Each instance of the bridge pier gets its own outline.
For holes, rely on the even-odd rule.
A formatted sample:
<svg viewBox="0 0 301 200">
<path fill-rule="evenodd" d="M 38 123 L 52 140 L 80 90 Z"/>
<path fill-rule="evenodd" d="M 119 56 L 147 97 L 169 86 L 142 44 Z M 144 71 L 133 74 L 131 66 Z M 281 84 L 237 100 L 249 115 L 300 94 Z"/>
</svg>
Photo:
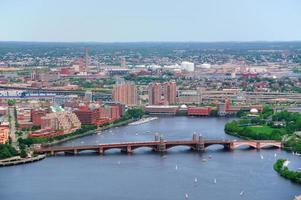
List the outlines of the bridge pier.
<svg viewBox="0 0 301 200">
<path fill-rule="evenodd" d="M 127 150 L 125 151 L 129 154 L 132 154 L 132 149 L 130 145 L 128 147 L 127 145 Z"/>
<path fill-rule="evenodd" d="M 101 146 L 98 150 L 99 155 L 103 155 L 104 153 L 104 151 L 102 147 Z"/>
<path fill-rule="evenodd" d="M 73 154 L 76 155 L 78 154 L 78 150 L 76 149 L 74 149 Z"/>
<path fill-rule="evenodd" d="M 234 144 L 233 142 L 228 143 L 230 144 L 224 145 L 224 147 L 225 149 L 231 151 L 233 151 L 235 149 Z"/>
<path fill-rule="evenodd" d="M 260 142 L 257 142 L 256 145 L 256 149 L 259 150 L 261 149 L 261 146 Z"/>
<path fill-rule="evenodd" d="M 50 154 L 51 156 L 55 156 L 55 152 L 53 151 L 51 151 Z"/>
<path fill-rule="evenodd" d="M 194 149 L 198 152 L 204 152 L 205 150 L 205 146 L 204 142 L 201 141 L 197 143 L 195 148 L 197 149 Z"/>
<path fill-rule="evenodd" d="M 160 142 L 157 146 L 156 152 L 157 151 L 158 152 L 165 153 L 166 151 L 166 145 L 164 140 L 162 136 L 160 136 L 159 140 Z"/>
</svg>

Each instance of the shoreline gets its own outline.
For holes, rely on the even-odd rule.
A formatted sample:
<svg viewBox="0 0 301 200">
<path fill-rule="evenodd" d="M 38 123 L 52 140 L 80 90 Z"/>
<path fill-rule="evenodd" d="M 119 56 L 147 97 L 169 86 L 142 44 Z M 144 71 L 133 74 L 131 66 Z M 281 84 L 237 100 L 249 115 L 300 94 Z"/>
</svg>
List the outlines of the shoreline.
<svg viewBox="0 0 301 200">
<path fill-rule="evenodd" d="M 61 139 L 62 140 L 58 140 L 48 143 L 42 143 L 41 146 L 44 147 L 48 147 L 59 144 L 75 139 L 90 135 L 96 134 L 99 131 L 108 130 L 108 129 L 122 126 L 127 125 L 135 121 L 134 119 L 130 119 L 118 123 L 105 126 L 97 128 L 98 129 L 90 130 L 82 134 L 78 135 L 76 135 Z"/>
<path fill-rule="evenodd" d="M 127 125 L 129 125 L 133 126 L 134 125 L 138 125 L 146 123 L 154 120 L 158 119 L 158 117 L 145 117 L 147 118 L 142 118 L 136 121 L 132 122 Z"/>
<path fill-rule="evenodd" d="M 0 167 L 12 166 L 17 165 L 25 164 L 34 162 L 42 160 L 47 157 L 45 156 L 47 155 L 37 155 L 37 156 L 30 158 L 26 158 L 14 161 L 2 162 L 0 162 Z"/>
<path fill-rule="evenodd" d="M 100 127 L 96 129 L 92 130 L 90 130 L 84 133 L 79 135 L 75 135 L 67 138 L 62 138 L 64 139 L 54 141 L 49 143 L 43 143 L 42 142 L 41 147 L 49 147 L 54 145 L 63 143 L 68 141 L 86 136 L 95 134 L 99 131 L 107 130 L 113 128 L 127 125 L 132 122 L 137 121 L 134 119 L 130 119 L 128 120 L 122 121 L 115 124 L 111 124 L 106 126 Z M 26 158 L 18 160 L 3 162 L 0 161 L 0 167 L 4 167 L 18 165 L 30 163 L 42 160 L 46 158 L 47 156 L 43 154 L 42 155 L 38 155 L 34 157 L 30 158 Z"/>
</svg>

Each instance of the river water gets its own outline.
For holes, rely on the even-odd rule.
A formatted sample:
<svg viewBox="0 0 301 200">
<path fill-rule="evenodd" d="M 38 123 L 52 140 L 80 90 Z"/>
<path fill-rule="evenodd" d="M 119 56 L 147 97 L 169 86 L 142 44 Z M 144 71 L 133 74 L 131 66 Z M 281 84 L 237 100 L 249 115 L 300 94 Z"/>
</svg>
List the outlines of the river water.
<svg viewBox="0 0 301 200">
<path fill-rule="evenodd" d="M 301 194 L 301 186 L 279 177 L 272 167 L 277 158 L 288 158 L 291 162 L 289 166 L 294 169 L 301 167 L 301 157 L 295 156 L 287 152 L 275 149 L 269 149 L 259 151 L 242 148 L 231 152 L 223 150 L 221 146 L 217 145 L 208 148 L 205 153 L 200 154 L 189 151 L 187 147 L 177 147 L 170 149 L 164 157 L 152 152 L 147 148 L 136 149 L 132 155 L 123 154 L 116 150 L 107 151 L 103 157 L 89 152 L 76 156 L 70 156 L 58 155 L 54 157 L 49 157 L 42 161 L 34 163 L 4 168 L 0 168 L 0 200 L 63 200 L 67 199 L 78 200 L 110 199 L 115 200 L 126 199 L 133 200 L 152 199 L 165 200 L 193 199 L 218 200 L 226 199 L 233 200 L 247 199 L 252 200 L 288 200 L 293 199 L 295 195 Z M 100 143 L 128 141 L 139 141 L 154 140 L 154 133 L 160 133 L 167 139 L 191 139 L 193 132 L 201 133 L 205 139 L 225 139 L 234 138 L 224 133 L 224 124 L 230 119 L 216 118 L 169 117 L 161 117 L 156 120 L 144 124 L 114 128 L 101 133 L 81 138 L 61 144 L 66 146 L 71 145 L 84 145 Z"/>
</svg>

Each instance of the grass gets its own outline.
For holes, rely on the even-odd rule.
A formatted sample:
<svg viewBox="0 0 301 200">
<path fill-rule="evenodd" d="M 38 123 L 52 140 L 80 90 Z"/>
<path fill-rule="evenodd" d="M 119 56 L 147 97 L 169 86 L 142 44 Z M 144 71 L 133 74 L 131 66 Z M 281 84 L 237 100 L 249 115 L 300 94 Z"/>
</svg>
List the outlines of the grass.
<svg viewBox="0 0 301 200">
<path fill-rule="evenodd" d="M 250 128 L 254 131 L 258 133 L 268 133 L 268 134 L 272 133 L 273 130 L 276 130 L 275 128 L 272 128 L 266 125 L 261 125 L 263 126 L 249 126 L 249 128 Z M 277 131 L 278 130 L 280 129 L 277 129 Z"/>
</svg>

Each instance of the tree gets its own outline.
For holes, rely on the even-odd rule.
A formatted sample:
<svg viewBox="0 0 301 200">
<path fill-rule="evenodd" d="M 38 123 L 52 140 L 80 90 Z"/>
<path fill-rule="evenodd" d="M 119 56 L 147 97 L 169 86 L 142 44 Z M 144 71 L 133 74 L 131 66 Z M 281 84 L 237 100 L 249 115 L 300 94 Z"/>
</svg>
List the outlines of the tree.
<svg viewBox="0 0 301 200">
<path fill-rule="evenodd" d="M 27 153 L 25 149 L 21 149 L 20 156 L 20 157 L 25 158 L 27 157 Z"/>
</svg>

